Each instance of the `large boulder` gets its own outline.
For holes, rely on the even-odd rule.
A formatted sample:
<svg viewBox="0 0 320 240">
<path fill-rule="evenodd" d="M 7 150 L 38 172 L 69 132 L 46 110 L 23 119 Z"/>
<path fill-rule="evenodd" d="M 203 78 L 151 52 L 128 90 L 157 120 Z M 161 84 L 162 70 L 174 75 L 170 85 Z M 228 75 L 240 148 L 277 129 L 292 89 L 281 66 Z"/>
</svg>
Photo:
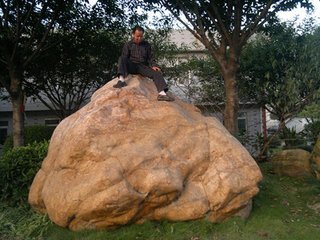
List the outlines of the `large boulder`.
<svg viewBox="0 0 320 240">
<path fill-rule="evenodd" d="M 290 150 L 285 150 L 275 153 L 271 158 L 272 165 L 275 172 L 279 175 L 284 175 L 293 177 L 297 177 L 312 176 L 312 173 L 310 163 L 311 154 L 307 151 L 300 149 L 288 149 Z"/>
<path fill-rule="evenodd" d="M 257 183 L 262 179 L 260 169 L 247 151 L 223 126 L 219 121 L 211 117 L 204 117 L 197 108 L 178 99 L 173 102 L 160 102 L 156 100 L 157 94 L 153 81 L 135 76 L 128 81 L 128 86 L 118 90 L 112 87 L 116 80 L 110 82 L 94 93 L 90 103 L 61 122 L 54 132 L 50 144 L 48 154 L 34 180 L 29 193 L 29 202 L 33 208 L 48 215 L 52 221 L 63 227 L 68 227 L 73 230 L 88 229 L 111 228 L 131 223 L 140 223 L 146 220 L 159 220 L 180 221 L 204 218 L 216 223 L 234 215 L 248 215 L 252 197 L 258 193 Z"/>
</svg>

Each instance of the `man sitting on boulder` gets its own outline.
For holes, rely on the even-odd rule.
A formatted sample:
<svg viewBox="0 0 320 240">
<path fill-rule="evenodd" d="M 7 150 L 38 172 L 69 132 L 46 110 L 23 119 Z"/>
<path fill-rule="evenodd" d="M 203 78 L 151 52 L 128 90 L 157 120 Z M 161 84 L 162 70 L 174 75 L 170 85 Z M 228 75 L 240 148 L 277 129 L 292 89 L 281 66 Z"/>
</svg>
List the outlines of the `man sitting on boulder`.
<svg viewBox="0 0 320 240">
<path fill-rule="evenodd" d="M 118 73 L 119 81 L 112 87 L 117 88 L 121 88 L 127 86 L 125 79 L 129 74 L 140 74 L 143 76 L 151 78 L 154 82 L 159 93 L 157 97 L 158 101 L 174 101 L 174 98 L 167 95 L 166 92 L 168 88 L 163 76 L 159 67 L 155 62 L 153 57 L 153 53 L 150 45 L 147 41 L 143 40 L 144 30 L 141 26 L 135 26 L 132 31 L 132 39 L 124 45 L 121 57 L 120 56 L 118 67 Z"/>
</svg>

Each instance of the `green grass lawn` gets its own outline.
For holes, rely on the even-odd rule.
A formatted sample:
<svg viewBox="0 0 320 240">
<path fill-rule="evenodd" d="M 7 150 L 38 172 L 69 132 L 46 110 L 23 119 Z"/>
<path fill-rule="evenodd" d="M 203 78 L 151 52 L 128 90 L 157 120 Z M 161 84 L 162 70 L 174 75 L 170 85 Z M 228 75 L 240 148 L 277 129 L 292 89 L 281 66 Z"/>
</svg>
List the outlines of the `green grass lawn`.
<svg viewBox="0 0 320 240">
<path fill-rule="evenodd" d="M 298 179 L 286 177 L 280 177 L 272 173 L 269 163 L 265 163 L 260 165 L 264 175 L 264 179 L 260 184 L 260 192 L 254 199 L 253 210 L 250 216 L 247 220 L 242 220 L 238 218 L 232 218 L 220 224 L 213 224 L 203 220 L 184 222 L 147 222 L 141 225 L 131 225 L 110 231 L 91 231 L 73 232 L 59 227 L 51 223 L 46 217 L 34 213 L 26 207 L 16 208 L 10 207 L 2 203 L 0 206 L 0 239 L 50 239 L 73 240 L 122 239 L 180 239 L 199 240 L 205 239 L 230 240 L 237 239 L 254 240 L 261 239 L 320 240 L 320 182 L 313 179 Z"/>
</svg>

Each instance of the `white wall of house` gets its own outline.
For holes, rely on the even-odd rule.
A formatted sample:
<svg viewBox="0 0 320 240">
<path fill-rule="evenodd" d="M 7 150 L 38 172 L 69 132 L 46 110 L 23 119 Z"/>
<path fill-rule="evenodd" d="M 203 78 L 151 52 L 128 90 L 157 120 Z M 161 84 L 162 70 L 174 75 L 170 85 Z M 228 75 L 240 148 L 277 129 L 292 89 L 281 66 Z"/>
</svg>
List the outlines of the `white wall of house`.
<svg viewBox="0 0 320 240">
<path fill-rule="evenodd" d="M 298 133 L 299 133 L 304 130 L 305 126 L 309 123 L 310 123 L 310 119 L 299 117 L 293 117 L 295 118 L 288 119 L 285 124 L 288 129 L 294 130 Z M 267 125 L 267 128 L 269 132 L 273 132 L 277 130 L 279 125 L 279 121 L 275 119 L 272 118 L 270 113 L 268 111 L 267 113 L 267 117 L 266 121 Z"/>
</svg>

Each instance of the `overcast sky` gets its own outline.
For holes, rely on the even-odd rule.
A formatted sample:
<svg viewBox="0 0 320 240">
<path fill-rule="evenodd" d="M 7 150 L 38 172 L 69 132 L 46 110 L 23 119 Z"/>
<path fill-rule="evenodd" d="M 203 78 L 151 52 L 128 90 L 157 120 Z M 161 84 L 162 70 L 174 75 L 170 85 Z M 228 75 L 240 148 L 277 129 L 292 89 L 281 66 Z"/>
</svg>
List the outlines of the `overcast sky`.
<svg viewBox="0 0 320 240">
<path fill-rule="evenodd" d="M 291 11 L 283 12 L 278 13 L 279 18 L 283 21 L 287 21 L 294 20 L 295 16 L 299 16 L 297 20 L 301 22 L 304 18 L 308 17 L 308 15 L 305 9 L 301 8 L 297 8 Z M 317 21 L 319 24 L 320 22 L 320 0 L 311 0 L 314 6 L 314 11 L 310 16 L 314 17 Z"/>
</svg>

